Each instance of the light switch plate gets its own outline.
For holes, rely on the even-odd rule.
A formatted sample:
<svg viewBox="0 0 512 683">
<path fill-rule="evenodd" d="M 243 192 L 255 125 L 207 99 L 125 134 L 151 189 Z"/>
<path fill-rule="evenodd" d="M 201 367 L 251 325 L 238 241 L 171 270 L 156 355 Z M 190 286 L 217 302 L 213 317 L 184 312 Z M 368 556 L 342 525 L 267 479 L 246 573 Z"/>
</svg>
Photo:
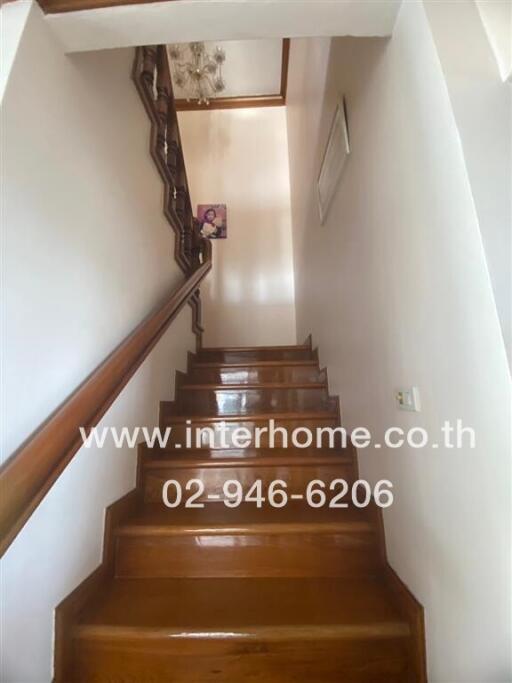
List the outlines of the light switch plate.
<svg viewBox="0 0 512 683">
<path fill-rule="evenodd" d="M 400 410 L 414 412 L 420 412 L 420 401 L 418 387 L 400 387 L 395 392 L 395 399 L 397 407 Z"/>
</svg>

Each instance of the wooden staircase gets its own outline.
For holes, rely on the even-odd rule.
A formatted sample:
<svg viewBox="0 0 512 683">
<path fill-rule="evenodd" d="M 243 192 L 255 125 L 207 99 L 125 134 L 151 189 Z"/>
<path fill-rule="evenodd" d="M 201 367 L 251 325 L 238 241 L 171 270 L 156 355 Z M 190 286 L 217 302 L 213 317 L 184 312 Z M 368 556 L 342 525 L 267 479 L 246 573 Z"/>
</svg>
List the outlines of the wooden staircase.
<svg viewBox="0 0 512 683">
<path fill-rule="evenodd" d="M 190 358 L 188 373 L 178 373 L 176 401 L 161 405 L 161 427 L 173 426 L 171 443 L 164 448 L 140 447 L 137 489 L 107 510 L 103 564 L 57 608 L 55 683 L 131 682 L 238 683 L 245 681 L 272 683 L 381 683 L 425 681 L 422 609 L 386 563 L 380 511 L 373 503 L 368 508 L 313 508 L 300 499 L 311 480 L 357 479 L 357 460 L 353 448 L 268 448 L 268 438 L 257 447 L 242 448 L 231 442 L 234 427 L 245 426 L 251 433 L 270 419 L 290 430 L 297 426 L 335 426 L 339 424 L 338 401 L 329 396 L 326 371 L 319 369 L 317 356 L 309 343 L 300 346 L 235 349 L 203 349 Z M 246 501 L 237 507 L 226 507 L 224 481 L 238 480 L 246 493 L 257 479 L 261 479 L 264 494 L 273 479 L 286 481 L 289 503 L 281 509 Z M 215 442 L 185 450 L 187 420 L 204 428 L 225 420 L 228 445 Z M 162 489 L 167 479 L 181 483 L 184 494 L 183 504 L 169 510 L 162 502 Z M 197 492 L 198 508 L 185 508 L 185 498 Z M 189 480 L 200 480 L 204 490 L 196 483 L 186 490 Z"/>
</svg>

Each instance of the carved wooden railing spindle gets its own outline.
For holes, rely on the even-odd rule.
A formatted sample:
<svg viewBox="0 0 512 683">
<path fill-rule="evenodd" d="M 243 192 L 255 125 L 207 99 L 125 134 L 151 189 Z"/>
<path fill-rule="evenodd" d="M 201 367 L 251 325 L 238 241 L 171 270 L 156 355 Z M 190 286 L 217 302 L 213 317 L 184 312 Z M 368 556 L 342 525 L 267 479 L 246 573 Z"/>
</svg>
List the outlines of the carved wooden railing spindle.
<svg viewBox="0 0 512 683">
<path fill-rule="evenodd" d="M 171 105 L 168 110 L 167 131 L 167 165 L 170 176 L 174 179 L 176 178 L 178 168 L 179 146 L 179 141 L 178 126 L 175 109 Z"/>
<path fill-rule="evenodd" d="M 141 78 L 149 89 L 153 90 L 154 77 L 155 73 L 157 50 L 155 46 L 147 46 L 142 48 L 142 61 Z"/>
<path fill-rule="evenodd" d="M 157 54 L 157 61 L 156 90 L 157 94 L 156 103 L 156 110 L 158 118 L 157 139 L 157 149 L 166 168 L 167 166 L 167 139 L 168 115 L 170 100 L 170 78 L 166 72 L 165 51 L 158 49 Z"/>
<path fill-rule="evenodd" d="M 199 267 L 203 261 L 203 255 L 201 246 L 204 239 L 201 235 L 200 230 L 201 226 L 198 220 L 194 216 L 192 222 L 192 233 L 191 256 L 191 261 L 194 267 Z"/>
<path fill-rule="evenodd" d="M 176 188 L 176 198 L 175 203 L 176 209 L 176 213 L 180 222 L 180 226 L 183 249 L 183 253 L 186 259 L 187 255 L 186 243 L 187 239 L 186 212 L 188 194 L 187 179 L 182 150 L 180 147 L 178 154 L 178 164 L 175 190 Z"/>
<path fill-rule="evenodd" d="M 192 253 L 193 231 L 194 227 L 192 209 L 190 203 L 191 202 L 187 202 L 185 210 L 185 218 L 184 225 L 185 229 L 184 242 L 185 255 L 188 261 L 192 264 Z"/>
</svg>

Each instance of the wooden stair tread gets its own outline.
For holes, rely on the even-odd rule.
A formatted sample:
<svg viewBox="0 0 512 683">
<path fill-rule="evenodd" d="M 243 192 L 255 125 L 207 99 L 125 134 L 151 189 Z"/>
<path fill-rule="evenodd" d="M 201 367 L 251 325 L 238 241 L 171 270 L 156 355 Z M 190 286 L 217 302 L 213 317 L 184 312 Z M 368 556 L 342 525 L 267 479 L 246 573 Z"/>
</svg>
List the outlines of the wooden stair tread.
<svg viewBox="0 0 512 683">
<path fill-rule="evenodd" d="M 375 531 L 368 511 L 351 506 L 339 509 L 321 508 L 312 508 L 303 502 L 291 501 L 285 507 L 277 509 L 267 505 L 258 509 L 254 503 L 244 503 L 236 508 L 229 508 L 219 501 L 206 503 L 203 508 L 187 508 L 183 506 L 172 509 L 166 508 L 162 503 L 145 504 L 123 523 L 116 531 L 117 535 L 195 534 L 199 533 L 213 535 L 251 533 L 320 533 L 324 532 L 367 533 Z"/>
<path fill-rule="evenodd" d="M 308 347 L 275 347 L 277 348 L 233 349 L 202 349 L 197 352 L 196 359 L 201 362 L 242 363 L 263 361 L 308 360 L 317 360 L 316 354 Z"/>
<path fill-rule="evenodd" d="M 323 411 L 301 411 L 289 413 L 257 413 L 238 415 L 217 416 L 205 415 L 190 415 L 168 414 L 165 416 L 166 422 L 186 423 L 189 419 L 193 427 L 195 422 L 198 424 L 206 422 L 224 422 L 226 423 L 262 421 L 268 422 L 271 419 L 277 422 L 281 420 L 298 420 L 337 419 L 338 415 L 335 411 Z"/>
<path fill-rule="evenodd" d="M 235 384 L 184 384 L 180 386 L 180 390 L 197 391 L 237 391 L 275 389 L 285 390 L 294 389 L 327 389 L 326 382 L 294 383 L 283 383 L 267 383 Z"/>
<path fill-rule="evenodd" d="M 258 366 L 246 365 L 242 367 L 227 367 L 223 366 L 211 367 L 205 367 L 190 365 L 186 374 L 183 378 L 183 384 L 187 386 L 202 385 L 234 386 L 269 389 L 273 387 L 278 388 L 289 388 L 309 387 L 313 386 L 319 388 L 323 385 L 327 389 L 327 374 L 325 370 L 319 368 L 317 364 L 308 364 L 306 365 L 288 365 Z"/>
<path fill-rule="evenodd" d="M 202 347 L 198 353 L 221 352 L 245 352 L 276 351 L 301 350 L 311 350 L 310 346 L 306 344 L 301 344 L 297 345 L 278 345 L 256 346 L 230 346 L 208 347 Z"/>
<path fill-rule="evenodd" d="M 159 468 L 167 466 L 180 467 L 202 466 L 203 467 L 238 466 L 293 465 L 300 466 L 320 464 L 350 464 L 354 462 L 353 451 L 348 448 L 343 450 L 326 448 L 320 449 L 279 448 L 271 449 L 266 448 L 258 449 L 251 448 L 243 449 L 180 449 L 170 450 L 150 448 L 145 447 L 145 451 L 147 455 L 143 463 L 145 468 Z"/>
<path fill-rule="evenodd" d="M 391 636 L 409 637 L 409 627 L 401 616 L 384 584 L 378 579 L 346 579 L 232 578 L 198 579 L 179 578 L 175 579 L 117 579 L 109 581 L 82 612 L 74 629 L 75 635 L 80 637 L 123 636 L 127 635 L 144 637 L 153 632 L 167 638 L 245 638 L 258 636 L 268 638 L 303 638 L 309 631 L 312 638 L 333 636 L 350 638 Z"/>
<path fill-rule="evenodd" d="M 237 362 L 207 361 L 202 361 L 194 359 L 191 366 L 199 369 L 204 368 L 215 368 L 220 367 L 228 369 L 244 368 L 245 367 L 260 367 L 295 366 L 307 365 L 305 366 L 317 366 L 319 361 L 312 359 L 290 360 L 289 359 L 279 360 L 269 360 L 265 361 L 259 360 L 249 360 L 242 362 Z"/>
</svg>

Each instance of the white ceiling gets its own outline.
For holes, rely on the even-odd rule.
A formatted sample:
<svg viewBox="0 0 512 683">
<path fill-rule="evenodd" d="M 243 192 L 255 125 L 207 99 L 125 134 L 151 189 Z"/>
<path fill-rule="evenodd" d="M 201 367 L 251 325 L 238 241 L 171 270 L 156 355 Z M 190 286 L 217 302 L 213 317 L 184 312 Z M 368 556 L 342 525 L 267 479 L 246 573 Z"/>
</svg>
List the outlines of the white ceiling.
<svg viewBox="0 0 512 683">
<path fill-rule="evenodd" d="M 201 40 L 236 40 L 289 37 L 338 36 L 390 36 L 402 0 L 182 0 L 105 8 L 46 15 L 46 20 L 58 36 L 67 52 L 83 51 L 143 45 L 165 44 Z"/>
<path fill-rule="evenodd" d="M 223 41 L 206 42 L 206 49 L 212 53 L 216 46 L 220 46 L 225 50 L 226 60 L 222 68 L 223 76 L 226 83 L 226 89 L 221 93 L 221 97 L 234 97 L 268 95 L 276 95 L 280 94 L 282 55 L 282 39 L 264 39 L 262 40 Z M 186 98 L 187 92 L 173 84 L 175 98 Z"/>
</svg>

